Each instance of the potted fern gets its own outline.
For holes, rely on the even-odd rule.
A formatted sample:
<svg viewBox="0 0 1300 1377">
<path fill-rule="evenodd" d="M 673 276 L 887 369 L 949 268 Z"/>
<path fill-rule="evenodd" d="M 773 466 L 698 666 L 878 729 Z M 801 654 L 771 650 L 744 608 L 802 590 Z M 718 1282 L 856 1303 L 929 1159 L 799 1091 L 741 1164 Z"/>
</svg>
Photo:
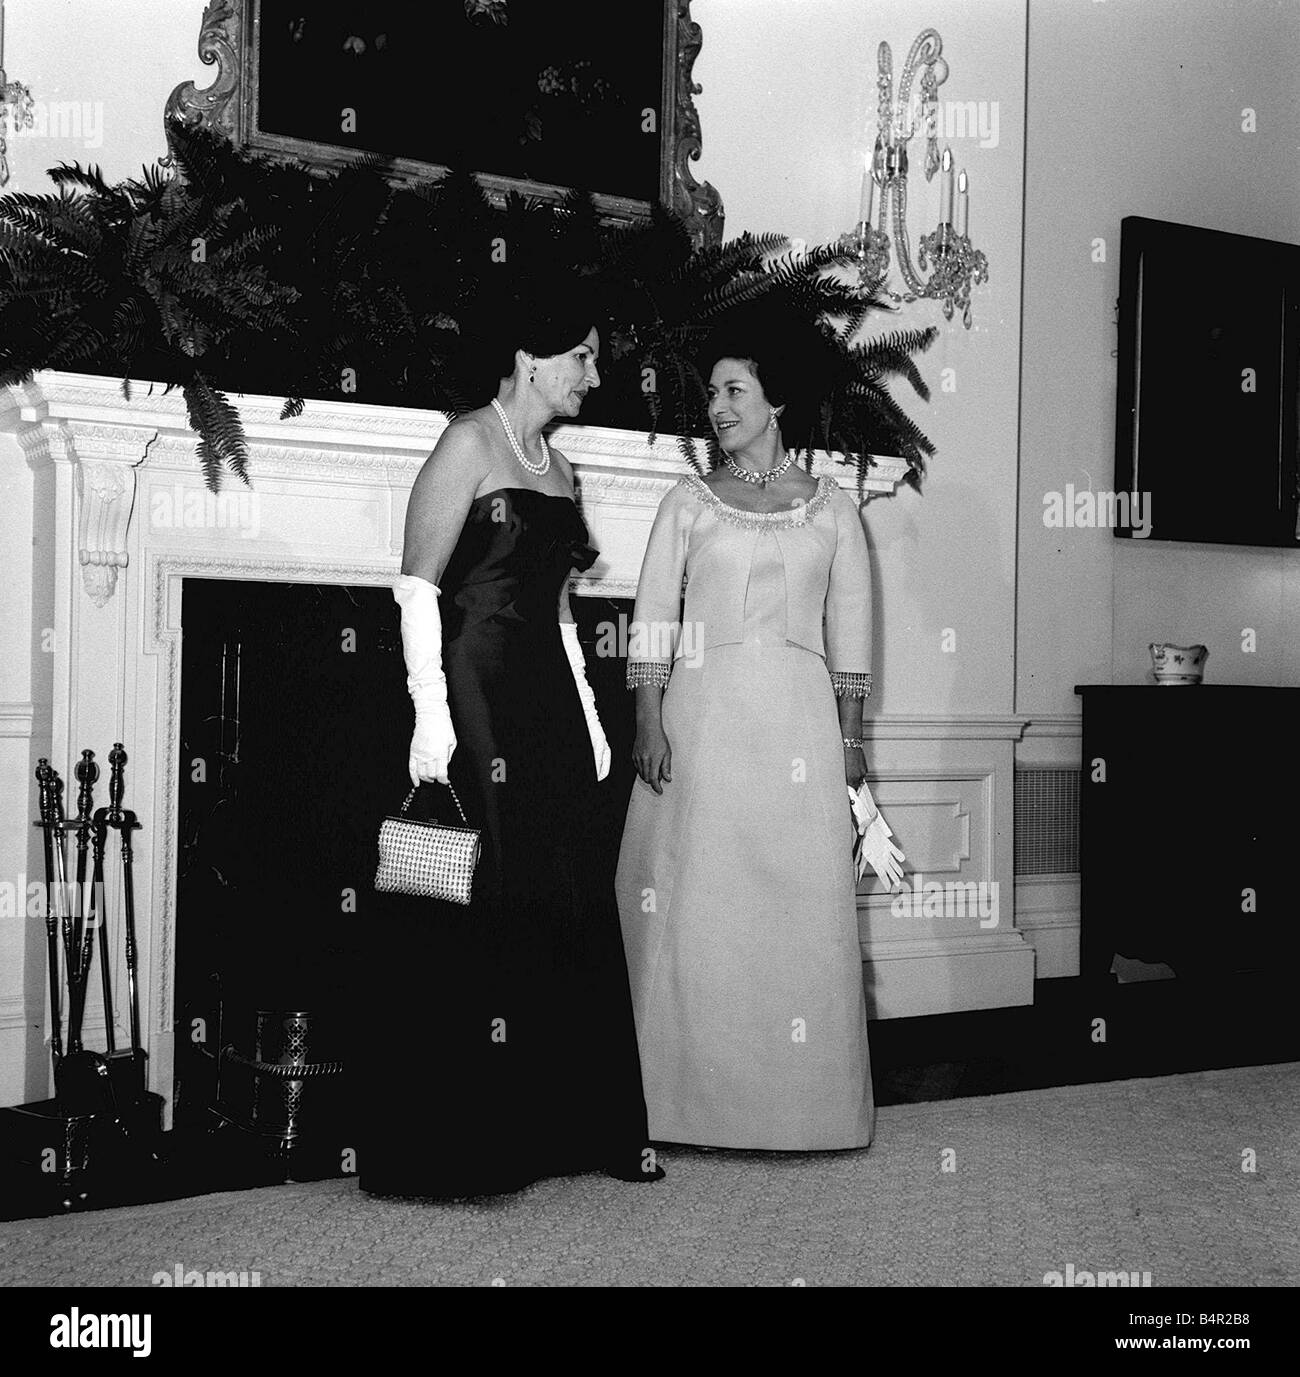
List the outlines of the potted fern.
<svg viewBox="0 0 1300 1377">
<path fill-rule="evenodd" d="M 831 246 L 793 256 L 783 235 L 745 235 L 727 244 L 694 250 L 680 220 L 659 207 L 643 225 L 603 226 L 591 197 L 575 192 L 557 205 L 512 195 L 502 207 L 491 203 L 474 177 L 459 171 L 434 184 L 395 185 L 377 157 L 327 174 L 242 151 L 209 129 L 172 125 L 170 164 L 112 186 L 97 169 L 65 164 L 51 170 L 54 193 L 0 195 L 0 383 L 21 383 L 43 368 L 120 375 L 127 396 L 133 376 L 182 389 L 207 485 L 216 492 L 226 470 L 249 482 L 247 442 L 230 390 L 284 396 L 284 417 L 298 415 L 311 397 L 459 411 L 476 402 L 468 380 L 463 326 L 488 288 L 495 270 L 489 245 L 504 241 L 519 261 L 560 266 L 595 279 L 612 316 L 602 387 L 583 415 L 589 423 L 677 432 L 686 461 L 703 466 L 694 435 L 704 434 L 704 383 L 691 362 L 701 336 L 727 315 L 760 304 L 782 311 L 821 352 L 827 387 L 800 447 L 831 450 L 864 477 L 872 452 L 904 457 L 915 487 L 934 448 L 889 392 L 896 378 L 929 397 L 913 358 L 937 337 L 933 326 L 857 343 L 862 325 L 887 302 L 862 298 L 837 275 L 849 257 Z M 652 369 L 656 387 L 641 386 Z"/>
<path fill-rule="evenodd" d="M 247 446 L 238 413 L 214 380 L 208 361 L 222 359 L 231 341 L 287 322 L 286 307 L 297 297 L 294 289 L 273 281 L 257 257 L 275 237 L 275 227 L 252 224 L 238 198 L 228 198 L 221 187 L 205 182 L 203 158 L 188 157 L 185 180 L 146 168 L 141 179 L 110 186 L 97 168 L 63 164 L 49 172 L 58 191 L 44 195 L 15 193 L 0 198 L 0 312 L 6 324 L 0 339 L 0 382 L 23 382 L 40 368 L 119 373 L 129 398 L 131 376 L 155 379 L 182 389 L 207 483 L 215 490 L 223 464 L 246 482 Z"/>
</svg>

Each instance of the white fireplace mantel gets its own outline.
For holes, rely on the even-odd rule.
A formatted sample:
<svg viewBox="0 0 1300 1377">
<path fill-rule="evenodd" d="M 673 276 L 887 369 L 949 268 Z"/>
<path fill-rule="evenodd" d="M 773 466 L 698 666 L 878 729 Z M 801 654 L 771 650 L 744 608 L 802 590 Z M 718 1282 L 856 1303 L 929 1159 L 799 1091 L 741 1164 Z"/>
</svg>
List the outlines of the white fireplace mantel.
<svg viewBox="0 0 1300 1377">
<path fill-rule="evenodd" d="M 180 759 L 181 600 L 185 577 L 383 585 L 398 573 L 410 484 L 448 421 L 431 411 L 310 401 L 301 417 L 282 421 L 280 398 L 236 397 L 248 439 L 251 488 L 228 476 L 218 497 L 206 492 L 181 392 L 135 382 L 129 401 L 114 379 L 47 371 L 20 388 L 0 389 L 0 431 L 14 435 L 30 469 L 33 563 L 29 632 L 51 655 L 41 672 L 45 701 L 26 703 L 31 761 L 12 751 L 12 767 L 29 775 L 36 755 L 48 754 L 67 782 L 81 748 L 92 748 L 105 769 L 113 741 L 127 745 L 126 802 L 145 823 L 135 849 L 142 1011 L 150 1055 L 150 1086 L 171 1101 L 176 877 Z M 1012 715 L 961 719 L 876 716 L 872 785 L 896 832 L 910 837 L 909 860 L 929 878 L 997 878 L 1005 895 L 1003 922 L 993 930 L 891 916 L 887 892 L 860 897 L 861 930 L 875 1009 L 880 1017 L 1031 1002 L 1035 952 L 1012 922 L 1011 791 L 1013 745 L 1025 725 Z M 601 559 L 574 583 L 578 594 L 633 597 L 649 529 L 662 496 L 687 468 L 674 438 L 571 425 L 553 436 L 575 467 L 582 510 Z M 15 1054 L 35 1069 L 45 1021 L 41 982 L 23 975 L 10 991 L 0 982 L 0 1073 Z M 881 457 L 865 485 L 865 497 L 892 493 L 907 471 L 903 459 Z M 823 453 L 813 465 L 854 491 L 856 473 Z M 16 842 L 34 879 L 40 851 L 29 826 Z M 34 926 L 21 939 L 33 971 L 43 962 L 43 939 Z M 92 998 L 86 1035 L 95 1042 L 97 1008 Z M 114 1021 L 125 1041 L 125 1008 L 119 1003 Z M 107 911 L 121 912 L 111 876 Z M 113 989 L 125 991 L 125 971 L 117 970 Z M 15 796 L 24 785 L 3 779 Z"/>
<path fill-rule="evenodd" d="M 259 396 L 235 398 L 249 442 L 251 488 L 227 473 L 218 496 L 206 491 L 182 394 L 154 384 L 133 382 L 129 401 L 115 379 L 46 371 L 22 389 L 11 389 L 10 423 L 31 459 L 68 463 L 78 498 L 77 557 L 86 594 L 102 609 L 134 554 L 173 548 L 230 556 L 237 567 L 247 558 L 310 564 L 374 562 L 376 572 L 392 574 L 399 563 L 407 491 L 448 421 L 442 412 L 311 400 L 300 418 L 282 420 L 282 399 Z M 598 427 L 562 426 L 551 437 L 573 464 L 582 508 L 602 557 L 574 586 L 579 593 L 633 596 L 649 518 L 672 481 L 688 470 L 674 438 Z M 903 459 L 880 456 L 863 486 L 863 499 L 893 492 L 908 470 Z M 849 490 L 857 488 L 855 471 L 818 452 L 813 471 L 832 473 Z"/>
</svg>

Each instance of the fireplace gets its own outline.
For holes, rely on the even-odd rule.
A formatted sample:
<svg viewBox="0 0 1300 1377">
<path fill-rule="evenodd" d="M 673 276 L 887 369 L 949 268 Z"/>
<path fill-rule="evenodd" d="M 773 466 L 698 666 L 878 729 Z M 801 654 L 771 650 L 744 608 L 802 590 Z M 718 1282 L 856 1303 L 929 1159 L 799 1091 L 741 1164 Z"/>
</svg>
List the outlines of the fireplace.
<svg viewBox="0 0 1300 1377">
<path fill-rule="evenodd" d="M 0 394 L 0 445 L 11 468 L 27 465 L 3 518 L 33 553 L 5 594 L 22 615 L 32 649 L 31 701 L 9 708 L 2 749 L 13 824 L 0 831 L 6 874 L 38 876 L 42 863 L 34 828 L 36 757 L 48 754 L 66 780 L 82 747 L 104 758 L 114 740 L 128 747 L 127 799 L 143 824 L 136 847 L 142 1010 L 151 1088 L 172 1101 L 178 1039 L 190 1039 L 190 955 L 202 971 L 203 918 L 191 931 L 186 904 L 195 813 L 194 755 L 204 755 L 208 790 L 230 786 L 229 736 L 200 737 L 186 715 L 196 628 L 194 608 L 272 605 L 267 590 L 318 599 L 336 625 L 345 608 L 391 637 L 397 622 L 389 588 L 399 569 L 408 489 L 446 422 L 437 412 L 312 401 L 298 418 L 282 420 L 278 398 L 237 398 L 249 439 L 251 490 L 231 481 L 221 503 L 206 496 L 181 396 L 136 382 L 127 401 L 117 379 L 45 372 Z M 872 790 L 907 843 L 908 864 L 933 879 L 996 879 L 1012 895 L 1013 750 L 1025 723 L 1013 714 L 941 717 L 871 712 Z M 1031 1002 L 1035 948 L 1015 926 L 1005 898 L 999 927 L 970 933 L 891 914 L 889 898 L 866 881 L 858 904 L 872 1012 L 881 1017 Z M 657 503 L 685 469 L 674 439 L 589 427 L 561 427 L 553 438 L 575 465 L 582 509 L 602 558 L 573 584 L 584 639 L 632 598 Z M 48 1094 L 42 929 L 12 924 L 0 969 L 0 1102 L 34 1101 Z M 589 672 L 610 732 L 617 772 L 610 782 L 610 829 L 617 830 L 630 777 L 630 719 L 615 657 L 589 658 Z M 389 685 L 392 768 L 354 786 L 358 813 L 400 803 L 410 711 L 403 691 Z M 338 795 L 339 784 L 318 761 L 297 771 L 279 761 L 276 806 L 289 812 Z M 339 908 L 342 879 L 334 873 L 307 881 L 313 916 Z M 902 461 L 881 457 L 867 494 L 891 493 L 905 472 Z M 222 914 L 220 922 L 263 933 L 253 909 Z M 819 455 L 813 467 L 852 487 L 853 472 Z M 317 920 L 346 949 L 347 922 Z M 200 697 L 227 682 L 210 663 Z M 218 829 L 209 816 L 203 842 L 217 855 Z M 280 880 L 279 905 L 305 902 Z M 86 1023 L 89 1045 L 100 1045 L 94 1007 Z M 124 1032 L 126 1008 L 117 1006 L 114 1023 Z M 230 631 L 218 618 L 211 636 Z"/>
<path fill-rule="evenodd" d="M 223 1105 L 235 1121 L 250 1127 L 268 1087 L 244 1087 L 243 1059 L 255 1057 L 259 1029 L 276 1010 L 310 1028 L 313 1063 L 341 1061 L 343 1085 L 304 1084 L 304 1134 L 311 1115 L 337 1112 L 361 1069 L 350 1056 L 359 1032 L 352 1025 L 356 972 L 363 963 L 362 936 L 376 920 L 371 908 L 380 817 L 397 810 L 408 787 L 406 761 L 413 716 L 406 689 L 398 609 L 387 587 L 186 578 L 183 583 L 175 946 L 175 1112 L 177 1124 L 203 1124 L 219 1100 L 243 1102 Z M 631 618 L 632 600 L 588 596 L 572 600 L 592 684 L 615 762 L 601 788 L 606 800 L 604 846 L 615 850 L 632 777 L 633 704 L 623 685 L 625 659 L 603 653 L 621 642 L 608 632 Z"/>
</svg>

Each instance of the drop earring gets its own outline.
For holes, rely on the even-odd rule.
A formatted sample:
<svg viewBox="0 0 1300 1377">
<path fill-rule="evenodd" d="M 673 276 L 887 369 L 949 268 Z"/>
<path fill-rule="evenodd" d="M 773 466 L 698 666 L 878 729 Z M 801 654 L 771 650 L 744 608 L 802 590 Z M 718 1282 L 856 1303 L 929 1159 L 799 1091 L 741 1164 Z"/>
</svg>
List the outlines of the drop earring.
<svg viewBox="0 0 1300 1377">
<path fill-rule="evenodd" d="M 768 431 L 773 431 L 777 429 L 777 414 L 775 410 L 772 410 L 769 415 L 769 420 L 767 426 Z"/>
</svg>

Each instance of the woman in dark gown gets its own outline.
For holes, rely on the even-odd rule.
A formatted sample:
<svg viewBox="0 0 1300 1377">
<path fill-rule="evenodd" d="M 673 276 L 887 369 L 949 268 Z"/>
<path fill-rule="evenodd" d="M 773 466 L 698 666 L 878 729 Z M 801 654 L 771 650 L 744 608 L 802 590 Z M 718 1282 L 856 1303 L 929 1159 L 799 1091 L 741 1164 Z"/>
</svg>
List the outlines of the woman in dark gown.
<svg viewBox="0 0 1300 1377">
<path fill-rule="evenodd" d="M 574 500 L 572 471 L 541 431 L 554 417 L 576 417 L 587 389 L 599 385 L 594 311 L 578 296 L 533 308 L 502 362 L 509 365 L 494 402 L 451 423 L 416 479 L 407 514 L 403 565 L 393 593 L 402 609 L 403 652 L 417 721 L 408 761 L 419 815 L 459 822 L 448 791 L 434 781 L 450 781 L 483 844 L 470 906 L 385 894 L 372 895 L 364 1134 L 359 1163 L 361 1188 L 375 1194 L 451 1198 L 514 1191 L 543 1177 L 599 1170 L 636 1183 L 662 1177 L 649 1148 L 638 1052 L 613 881 L 614 856 L 596 853 L 598 782 L 608 772 L 609 752 L 586 677 L 568 602 L 568 576 L 596 559 Z"/>
</svg>

